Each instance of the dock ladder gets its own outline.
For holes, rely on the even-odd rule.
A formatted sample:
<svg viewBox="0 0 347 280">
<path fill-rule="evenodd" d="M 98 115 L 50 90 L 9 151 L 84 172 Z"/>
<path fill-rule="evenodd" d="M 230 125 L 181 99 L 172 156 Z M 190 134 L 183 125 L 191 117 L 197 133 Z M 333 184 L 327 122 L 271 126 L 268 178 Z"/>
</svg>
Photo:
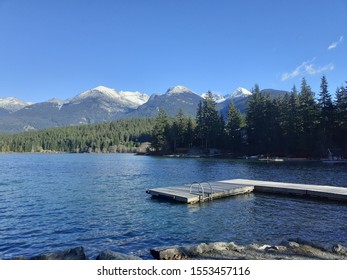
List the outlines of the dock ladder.
<svg viewBox="0 0 347 280">
<path fill-rule="evenodd" d="M 199 195 L 199 200 L 200 202 L 204 202 L 206 197 L 205 196 L 206 191 L 205 193 L 204 185 L 208 187 L 210 191 L 208 192 L 207 193 L 207 198 L 208 200 L 212 200 L 213 198 L 213 190 L 211 184 L 208 182 L 202 181 L 204 182 L 193 182 L 190 186 L 189 192 L 192 193 L 193 193 L 194 188 L 197 188 L 197 191 Z"/>
</svg>

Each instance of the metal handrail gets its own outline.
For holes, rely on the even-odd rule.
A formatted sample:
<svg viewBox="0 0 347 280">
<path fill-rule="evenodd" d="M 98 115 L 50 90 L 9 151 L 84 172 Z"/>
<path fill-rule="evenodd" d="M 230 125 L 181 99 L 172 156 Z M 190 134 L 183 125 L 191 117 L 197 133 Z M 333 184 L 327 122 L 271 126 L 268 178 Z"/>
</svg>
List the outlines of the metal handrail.
<svg viewBox="0 0 347 280">
<path fill-rule="evenodd" d="M 202 181 L 204 182 L 200 182 L 200 185 L 204 184 L 208 184 L 209 187 L 212 195 L 213 192 L 212 187 L 210 183 L 206 181 Z"/>
<path fill-rule="evenodd" d="M 205 196 L 205 190 L 203 184 L 207 184 L 208 185 L 210 189 L 210 193 L 208 195 L 209 200 L 212 200 L 213 198 L 213 191 L 212 187 L 210 183 L 205 181 L 201 182 L 200 183 L 195 181 L 190 185 L 190 189 L 189 192 L 192 193 L 193 187 L 194 185 L 198 185 L 198 193 L 202 193 L 202 195 L 199 195 L 200 201 L 202 198 L 202 202 L 204 200 Z"/>
<path fill-rule="evenodd" d="M 199 194 L 199 200 L 202 201 L 200 200 L 204 201 L 204 189 L 202 185 L 198 182 L 193 182 L 190 186 L 190 193 L 192 193 L 193 186 L 197 184 L 198 186 L 198 191 L 200 194 L 200 188 L 201 190 L 202 195 Z"/>
<path fill-rule="evenodd" d="M 200 194 L 200 188 L 202 193 L 204 196 L 204 190 L 200 183 L 198 182 L 193 182 L 190 186 L 190 191 L 188 192 L 192 193 L 192 190 L 194 185 L 198 185 L 198 191 Z"/>
</svg>

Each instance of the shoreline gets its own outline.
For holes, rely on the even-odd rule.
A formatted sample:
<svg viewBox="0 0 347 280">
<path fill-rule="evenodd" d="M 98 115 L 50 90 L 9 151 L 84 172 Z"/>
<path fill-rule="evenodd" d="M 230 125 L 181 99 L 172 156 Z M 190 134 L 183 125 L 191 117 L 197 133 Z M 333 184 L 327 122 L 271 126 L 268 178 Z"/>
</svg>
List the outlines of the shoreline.
<svg viewBox="0 0 347 280">
<path fill-rule="evenodd" d="M 161 154 L 142 152 L 137 151 L 121 152 L 106 152 L 102 151 L 98 152 L 70 152 L 62 151 L 46 150 L 41 151 L 31 152 L 12 152 L 14 151 L 2 152 L 0 150 L 0 155 L 22 154 L 26 154 L 30 155 L 35 154 L 133 154 L 139 156 L 151 156 L 155 157 L 178 158 L 209 158 L 222 159 L 245 160 L 251 162 L 320 162 L 323 160 L 320 158 L 312 158 L 300 157 L 302 158 L 294 157 L 279 157 L 275 156 L 273 157 L 251 156 L 237 156 L 231 155 L 227 153 L 209 154 L 200 153 L 198 154 Z"/>
<path fill-rule="evenodd" d="M 268 245 L 250 244 L 242 246 L 238 245 L 233 242 L 225 242 L 203 243 L 193 246 L 185 246 L 183 247 L 177 246 L 150 249 L 154 258 L 158 260 L 347 260 L 347 248 L 339 244 L 334 245 L 331 249 L 327 249 L 311 242 L 299 239 L 294 239 L 292 240 L 284 241 L 277 245 Z"/>
<path fill-rule="evenodd" d="M 284 241 L 277 245 L 269 245 L 265 244 L 261 245 L 252 243 L 245 245 L 238 245 L 233 242 L 223 242 L 201 243 L 196 245 L 186 246 L 173 246 L 154 248 L 150 249 L 150 253 L 154 260 L 347 260 L 347 248 L 340 244 L 337 244 L 328 249 L 308 241 L 300 239 L 290 239 L 292 240 Z M 135 255 L 117 252 L 109 250 L 105 250 L 101 252 L 95 257 L 91 258 L 87 256 L 85 248 L 81 246 L 61 251 L 44 253 L 30 257 L 16 256 L 7 260 L 145 260 Z"/>
<path fill-rule="evenodd" d="M 310 158 L 272 157 L 262 158 L 264 157 L 255 158 L 251 156 L 241 156 L 243 157 L 235 156 L 231 156 L 228 154 L 221 154 L 213 155 L 199 154 L 195 155 L 185 154 L 157 154 L 138 152 L 134 151 L 130 152 L 75 152 L 53 151 L 47 150 L 40 152 L 0 152 L 0 155 L 42 155 L 65 154 L 132 154 L 138 156 L 150 156 L 154 157 L 175 158 L 188 158 L 186 159 L 203 158 L 224 159 L 237 160 L 249 162 L 275 163 L 326 163 L 337 164 L 342 163 L 346 164 L 347 160 L 339 161 L 331 161 L 320 158 Z"/>
</svg>

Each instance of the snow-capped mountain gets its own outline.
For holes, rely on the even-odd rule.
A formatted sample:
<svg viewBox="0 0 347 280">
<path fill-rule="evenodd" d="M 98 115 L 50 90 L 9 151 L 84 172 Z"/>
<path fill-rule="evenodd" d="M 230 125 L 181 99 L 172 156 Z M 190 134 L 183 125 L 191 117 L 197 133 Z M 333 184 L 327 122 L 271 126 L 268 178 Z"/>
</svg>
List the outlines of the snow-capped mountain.
<svg viewBox="0 0 347 280">
<path fill-rule="evenodd" d="M 220 103 L 226 100 L 227 98 L 227 96 L 224 96 L 218 93 L 212 93 L 212 96 L 214 100 L 216 103 Z M 205 99 L 206 99 L 207 95 L 208 95 L 207 93 L 203 93 L 202 95 L 201 93 L 201 97 Z"/>
<path fill-rule="evenodd" d="M 106 102 L 117 103 L 121 106 L 128 107 L 132 109 L 135 109 L 149 100 L 149 95 L 138 92 L 122 91 L 119 92 L 114 89 L 109 88 L 104 86 L 99 86 L 97 87 L 86 91 L 67 101 L 71 103 L 79 103 L 87 99 L 94 98 L 100 99 L 104 99 Z"/>
<path fill-rule="evenodd" d="M 195 117 L 198 104 L 202 101 L 206 94 L 201 95 L 197 94 L 188 88 L 182 85 L 171 87 L 163 94 L 153 94 L 149 96 L 140 92 L 120 91 L 103 86 L 99 86 L 81 93 L 72 98 L 66 100 L 62 100 L 54 98 L 47 101 L 33 104 L 13 98 L 0 98 L 0 131 L 9 132 L 18 132 L 30 129 L 42 129 L 50 127 L 65 126 L 97 123 L 101 122 L 127 118 L 156 116 L 161 108 L 169 115 L 174 117 L 181 109 L 188 116 Z M 253 94 L 240 86 L 234 92 L 229 95 L 223 95 L 216 93 L 212 95 L 217 103 L 216 108 L 223 116 L 227 116 L 228 109 L 231 101 L 242 113 L 246 112 L 248 98 Z M 265 92 L 273 96 L 283 95 L 285 91 L 269 89 Z"/>
<path fill-rule="evenodd" d="M 8 97 L 6 98 L 0 98 L 0 108 L 1 108 L 9 112 L 10 113 L 12 113 L 21 109 L 27 106 L 33 104 L 30 102 L 23 101 L 13 97 Z"/>
<path fill-rule="evenodd" d="M 191 94 L 197 94 L 193 92 L 193 91 L 186 87 L 185 86 L 177 85 L 178 86 L 171 87 L 166 91 L 165 95 L 176 95 L 188 93 Z"/>
<path fill-rule="evenodd" d="M 175 86 L 168 89 L 165 94 L 152 94 L 148 101 L 139 107 L 125 116 L 130 117 L 143 117 L 156 116 L 159 110 L 163 108 L 167 114 L 173 116 L 177 114 L 181 108 L 186 115 L 195 116 L 198 104 L 203 98 L 188 88 L 184 86 Z"/>
<path fill-rule="evenodd" d="M 246 89 L 241 87 L 238 87 L 234 92 L 230 94 L 224 95 L 217 93 L 212 93 L 213 98 L 216 103 L 221 103 L 229 99 L 233 99 L 244 98 L 248 97 L 253 94 L 252 93 Z M 207 95 L 207 93 L 203 93 L 202 95 L 201 93 L 201 97 L 205 99 Z"/>
<path fill-rule="evenodd" d="M 238 87 L 230 96 L 231 99 L 239 98 L 243 98 L 248 97 L 252 95 L 252 93 L 246 89 L 241 87 Z"/>
<path fill-rule="evenodd" d="M 138 92 L 122 91 L 118 91 L 103 86 L 99 86 L 81 93 L 72 98 L 66 100 L 62 100 L 55 98 L 51 99 L 46 102 L 42 102 L 30 105 L 28 103 L 22 104 L 22 108 L 16 111 L 9 113 L 0 107 L 0 131 L 15 132 L 23 131 L 28 127 L 35 129 L 41 129 L 50 127 L 76 125 L 83 124 L 88 124 L 114 120 L 120 118 L 124 115 L 136 109 L 143 104 L 149 99 L 148 95 Z M 6 107 L 17 105 L 18 101 L 11 99 L 5 99 L 10 103 Z M 4 105 L 7 102 L 3 101 Z"/>
</svg>

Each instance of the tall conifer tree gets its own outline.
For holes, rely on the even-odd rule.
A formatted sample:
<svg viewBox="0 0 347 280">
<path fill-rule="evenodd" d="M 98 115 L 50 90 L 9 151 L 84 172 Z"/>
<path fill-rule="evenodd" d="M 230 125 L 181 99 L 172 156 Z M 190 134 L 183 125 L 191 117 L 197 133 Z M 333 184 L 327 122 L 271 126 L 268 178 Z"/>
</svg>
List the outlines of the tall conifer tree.
<svg viewBox="0 0 347 280">
<path fill-rule="evenodd" d="M 320 91 L 319 93 L 318 104 L 320 113 L 319 118 L 319 140 L 320 138 L 322 152 L 325 153 L 326 151 L 332 143 L 332 136 L 334 124 L 333 117 L 333 111 L 334 113 L 333 106 L 331 96 L 328 90 L 328 83 L 324 74 L 321 79 Z"/>
<path fill-rule="evenodd" d="M 228 113 L 228 117 L 226 127 L 228 143 L 230 148 L 232 152 L 238 152 L 240 151 L 241 143 L 241 130 L 240 132 L 241 126 L 241 114 L 240 112 L 231 101 L 230 103 Z"/>
</svg>

